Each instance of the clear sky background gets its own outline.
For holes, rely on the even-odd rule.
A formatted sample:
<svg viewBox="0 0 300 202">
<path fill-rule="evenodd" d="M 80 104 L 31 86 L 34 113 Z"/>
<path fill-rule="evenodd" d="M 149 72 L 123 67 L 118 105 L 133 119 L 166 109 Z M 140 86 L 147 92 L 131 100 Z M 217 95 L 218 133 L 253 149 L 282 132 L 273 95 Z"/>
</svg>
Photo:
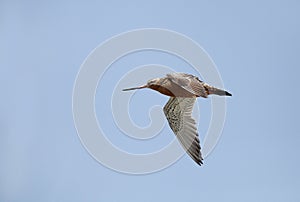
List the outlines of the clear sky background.
<svg viewBox="0 0 300 202">
<path fill-rule="evenodd" d="M 108 1 L 18 1 L 0 0 L 0 201 L 24 202 L 83 201 L 241 201 L 300 201 L 300 168 L 299 157 L 300 149 L 299 106 L 300 100 L 298 79 L 300 71 L 299 55 L 300 51 L 300 2 L 295 0 L 281 1 L 233 1 Z M 72 92 L 75 78 L 81 64 L 89 53 L 99 44 L 110 37 L 128 30 L 148 27 L 153 27 L 169 29 L 185 34 L 201 45 L 208 53 L 217 65 L 225 86 L 234 96 L 227 100 L 227 115 L 222 137 L 212 154 L 205 159 L 204 166 L 199 167 L 186 156 L 169 168 L 153 174 L 136 176 L 117 173 L 101 165 L 91 157 L 81 144 L 75 129 L 72 116 Z M 109 96 L 116 81 L 126 72 L 138 65 L 156 63 L 172 66 L 177 71 L 195 73 L 191 67 L 179 60 L 166 54 L 146 52 L 132 55 L 113 65 L 103 80 L 107 88 L 99 87 L 96 97 L 97 114 L 101 117 L 106 117 L 106 130 L 111 132 L 111 138 L 116 145 L 136 151 L 150 151 L 173 136 L 169 128 L 165 128 L 159 137 L 168 137 L 160 143 L 153 138 L 152 143 L 138 147 L 137 142 L 125 140 L 120 131 L 115 128 L 109 109 L 110 105 L 109 100 L 102 98 Z M 137 107 L 130 107 L 138 125 L 148 125 L 147 108 L 154 104 L 164 105 L 168 98 L 151 91 L 138 92 L 133 101 Z M 198 99 L 198 103 L 204 114 L 208 114 L 209 100 Z M 199 125 L 200 137 L 207 128 L 207 120 L 202 116 L 203 121 Z"/>
</svg>

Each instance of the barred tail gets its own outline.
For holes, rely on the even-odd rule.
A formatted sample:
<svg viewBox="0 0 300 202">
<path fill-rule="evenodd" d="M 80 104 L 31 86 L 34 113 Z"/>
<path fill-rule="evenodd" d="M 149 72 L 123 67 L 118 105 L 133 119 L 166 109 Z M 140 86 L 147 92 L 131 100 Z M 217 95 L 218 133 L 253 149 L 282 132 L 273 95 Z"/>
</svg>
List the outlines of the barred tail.
<svg viewBox="0 0 300 202">
<path fill-rule="evenodd" d="M 204 86 L 208 94 L 215 94 L 221 96 L 232 96 L 232 94 L 224 90 L 219 89 L 211 86 L 207 84 L 204 85 Z"/>
</svg>

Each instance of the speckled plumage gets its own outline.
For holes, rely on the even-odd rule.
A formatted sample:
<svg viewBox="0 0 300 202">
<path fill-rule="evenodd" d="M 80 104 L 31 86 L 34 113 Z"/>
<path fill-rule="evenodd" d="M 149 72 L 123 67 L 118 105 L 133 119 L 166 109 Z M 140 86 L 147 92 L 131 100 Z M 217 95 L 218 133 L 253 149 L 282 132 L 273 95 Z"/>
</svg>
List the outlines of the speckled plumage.
<svg viewBox="0 0 300 202">
<path fill-rule="evenodd" d="M 124 89 L 124 91 L 145 88 L 149 88 L 157 91 L 165 95 L 170 96 L 169 100 L 164 107 L 163 111 L 168 121 L 170 127 L 178 139 L 182 146 L 192 159 L 199 165 L 203 164 L 203 159 L 201 153 L 201 149 L 197 129 L 195 120 L 192 117 L 192 113 L 193 107 L 197 97 L 202 97 L 207 98 L 209 94 L 214 94 L 222 96 L 231 96 L 231 94 L 226 91 L 216 88 L 207 84 L 202 81 L 197 77 L 189 74 L 183 73 L 172 73 L 166 75 L 166 77 L 149 80 L 146 85 L 134 88 Z"/>
<path fill-rule="evenodd" d="M 174 133 L 185 150 L 189 155 L 197 164 L 201 165 L 203 159 L 200 151 L 200 147 L 197 129 L 195 120 L 191 117 L 193 107 L 196 100 L 195 98 L 171 97 L 163 109 L 166 117 L 168 121 L 170 127 Z"/>
</svg>

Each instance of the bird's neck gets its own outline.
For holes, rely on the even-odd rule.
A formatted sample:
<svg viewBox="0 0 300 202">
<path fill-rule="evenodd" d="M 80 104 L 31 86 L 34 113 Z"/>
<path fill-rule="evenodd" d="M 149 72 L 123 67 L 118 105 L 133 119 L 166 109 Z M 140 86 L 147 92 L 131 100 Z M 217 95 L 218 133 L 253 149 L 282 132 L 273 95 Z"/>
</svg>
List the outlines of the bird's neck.
<svg viewBox="0 0 300 202">
<path fill-rule="evenodd" d="M 164 87 L 160 85 L 151 85 L 148 87 L 163 94 L 168 96 L 172 96 L 173 97 L 174 95 L 171 91 Z"/>
</svg>

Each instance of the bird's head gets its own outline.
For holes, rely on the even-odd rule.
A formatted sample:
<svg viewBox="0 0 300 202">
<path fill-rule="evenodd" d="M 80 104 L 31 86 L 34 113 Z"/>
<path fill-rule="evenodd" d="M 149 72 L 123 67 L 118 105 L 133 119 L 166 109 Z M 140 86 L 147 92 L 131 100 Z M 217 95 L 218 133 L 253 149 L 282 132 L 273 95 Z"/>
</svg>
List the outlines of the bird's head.
<svg viewBox="0 0 300 202">
<path fill-rule="evenodd" d="M 158 85 L 159 83 L 159 78 L 154 78 L 156 79 L 152 79 L 147 82 L 147 87 L 149 88 L 154 85 Z"/>
</svg>

